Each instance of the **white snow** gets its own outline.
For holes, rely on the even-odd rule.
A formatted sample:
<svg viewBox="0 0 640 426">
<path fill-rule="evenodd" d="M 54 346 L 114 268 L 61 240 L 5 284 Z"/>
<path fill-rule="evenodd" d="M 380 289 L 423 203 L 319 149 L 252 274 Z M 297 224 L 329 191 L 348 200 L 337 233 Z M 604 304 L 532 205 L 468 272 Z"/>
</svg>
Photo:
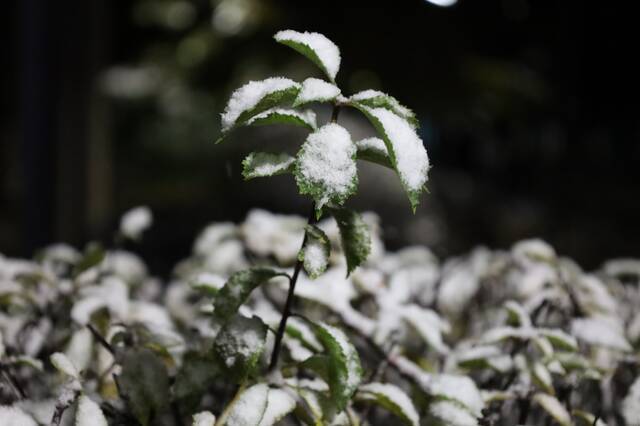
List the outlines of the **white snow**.
<svg viewBox="0 0 640 426">
<path fill-rule="evenodd" d="M 247 156 L 243 163 L 249 165 L 249 170 L 245 170 L 245 178 L 266 177 L 285 171 L 295 162 L 294 158 L 284 153 L 280 154 L 276 154 L 260 152 L 253 152 Z"/>
<path fill-rule="evenodd" d="M 383 92 L 376 90 L 369 89 L 357 93 L 351 96 L 351 100 L 358 101 L 363 101 L 375 98 L 384 98 L 390 106 L 394 113 L 403 117 L 406 118 L 414 114 L 407 108 L 402 105 L 393 97 Z"/>
<path fill-rule="evenodd" d="M 295 408 L 296 404 L 295 399 L 286 392 L 279 389 L 269 389 L 267 407 L 261 420 L 258 426 L 272 426 Z"/>
<path fill-rule="evenodd" d="M 305 245 L 303 253 L 304 265 L 305 270 L 312 276 L 318 276 L 326 269 L 328 262 L 328 257 L 324 247 L 321 243 L 314 241 L 310 241 Z"/>
<path fill-rule="evenodd" d="M 69 342 L 65 351 L 65 354 L 77 369 L 81 371 L 86 370 L 90 363 L 93 356 L 93 337 L 88 328 L 84 327 L 74 332 Z"/>
<path fill-rule="evenodd" d="M 470 413 L 458 405 L 451 401 L 445 400 L 440 401 L 436 401 L 429 406 L 429 411 L 432 416 L 450 426 L 477 426 L 478 424 L 477 419 Z"/>
<path fill-rule="evenodd" d="M 323 35 L 315 32 L 299 32 L 291 30 L 284 30 L 277 33 L 274 37 L 278 42 L 289 41 L 298 44 L 305 45 L 315 53 L 329 77 L 334 81 L 340 66 L 341 58 L 339 48 L 333 42 Z"/>
<path fill-rule="evenodd" d="M 400 410 L 410 421 L 413 426 L 419 426 L 419 416 L 411 400 L 403 390 L 396 386 L 391 384 L 373 382 L 360 386 L 359 392 L 366 392 L 374 394 L 379 394 L 400 408 Z"/>
<path fill-rule="evenodd" d="M 256 115 L 250 118 L 246 123 L 250 125 L 260 120 L 265 119 L 272 115 L 289 116 L 298 119 L 302 121 L 312 128 L 317 128 L 317 124 L 316 115 L 314 111 L 310 110 L 299 111 L 290 109 L 276 107 L 267 110 Z"/>
<path fill-rule="evenodd" d="M 293 105 L 301 105 L 312 102 L 320 102 L 335 99 L 341 92 L 339 88 L 333 84 L 317 78 L 308 78 L 302 82 L 301 89 Z"/>
<path fill-rule="evenodd" d="M 624 399 L 622 403 L 622 412 L 623 416 L 628 424 L 633 424 L 640 419 L 640 377 L 638 377 L 632 385 L 629 390 L 628 394 Z"/>
<path fill-rule="evenodd" d="M 0 405 L 0 425 L 5 426 L 38 426 L 36 422 L 30 416 L 25 413 L 20 409 L 12 406 L 4 406 Z"/>
<path fill-rule="evenodd" d="M 263 384 L 257 384 L 244 391 L 235 401 L 232 406 L 225 424 L 228 426 L 238 426 L 259 425 L 267 408 L 269 389 L 267 385 Z"/>
<path fill-rule="evenodd" d="M 422 141 L 408 122 L 392 112 L 384 108 L 365 108 L 365 110 L 379 122 L 388 138 L 394 152 L 391 156 L 395 158 L 395 162 L 396 168 L 402 181 L 409 191 L 421 191 L 428 178 L 428 173 L 430 165 L 428 156 Z"/>
<path fill-rule="evenodd" d="M 67 356 L 62 353 L 58 352 L 50 355 L 50 360 L 54 367 L 59 371 L 74 379 L 79 379 L 79 373 L 76 367 Z"/>
<path fill-rule="evenodd" d="M 571 425 L 572 423 L 571 418 L 565 407 L 554 397 L 550 395 L 541 393 L 537 393 L 532 399 L 545 409 L 556 421 L 562 425 Z"/>
<path fill-rule="evenodd" d="M 346 129 L 336 123 L 328 123 L 309 136 L 298 155 L 298 172 L 301 176 L 297 179 L 300 186 L 300 177 L 306 185 L 318 186 L 322 187 L 322 195 L 316 201 L 316 208 L 319 209 L 332 199 L 344 199 L 353 191 L 357 176 L 356 164 L 354 160 L 356 152 L 356 147 Z"/>
<path fill-rule="evenodd" d="M 462 376 L 446 374 L 434 375 L 429 387 L 431 394 L 440 396 L 458 401 L 464 405 L 476 416 L 481 416 L 481 412 L 484 407 L 484 403 L 481 395 L 475 383 L 468 376 Z"/>
<path fill-rule="evenodd" d="M 153 219 L 151 210 L 146 206 L 139 206 L 128 211 L 121 217 L 120 226 L 120 232 L 125 236 L 134 240 L 140 239 L 142 233 L 152 225 Z"/>
<path fill-rule="evenodd" d="M 274 77 L 259 81 L 251 81 L 234 91 L 222 115 L 222 131 L 227 131 L 236 124 L 237 119 L 241 116 L 241 114 L 256 107 L 261 100 L 266 96 L 273 93 L 299 87 L 300 85 L 292 80 L 280 77 Z"/>
<path fill-rule="evenodd" d="M 204 411 L 193 415 L 193 421 L 192 426 L 215 426 L 216 417 L 212 413 L 208 411 Z"/>
<path fill-rule="evenodd" d="M 109 426 L 106 419 L 98 404 L 91 399 L 87 395 L 82 395 L 79 399 L 76 415 L 75 426 Z"/>
<path fill-rule="evenodd" d="M 237 232 L 234 224 L 230 222 L 223 222 L 209 225 L 199 234 L 194 244 L 193 250 L 195 254 L 205 256 L 218 246 L 223 240 L 231 238 L 235 236 Z"/>
<path fill-rule="evenodd" d="M 406 305 L 401 308 L 402 315 L 407 322 L 413 326 L 418 333 L 426 342 L 434 350 L 441 354 L 447 354 L 450 348 L 443 342 L 442 333 L 450 331 L 450 326 L 447 321 L 442 319 L 436 312 L 416 305 Z"/>
<path fill-rule="evenodd" d="M 370 151 L 378 155 L 386 157 L 388 156 L 386 145 L 382 139 L 375 137 L 371 137 L 356 141 L 356 145 L 359 151 Z"/>
<path fill-rule="evenodd" d="M 579 318 L 574 319 L 571 324 L 571 333 L 580 340 L 592 345 L 606 347 L 621 351 L 631 351 L 632 348 L 624 336 L 624 330 L 622 325 L 616 319 L 611 317 L 597 316 L 598 317 Z"/>
<path fill-rule="evenodd" d="M 247 246 L 251 251 L 261 256 L 266 256 L 273 254 L 280 264 L 286 264 L 291 263 L 296 259 L 301 244 L 303 240 L 304 232 L 305 220 L 299 216 L 289 215 L 277 215 L 261 209 L 255 209 L 250 211 L 241 229 Z"/>
</svg>

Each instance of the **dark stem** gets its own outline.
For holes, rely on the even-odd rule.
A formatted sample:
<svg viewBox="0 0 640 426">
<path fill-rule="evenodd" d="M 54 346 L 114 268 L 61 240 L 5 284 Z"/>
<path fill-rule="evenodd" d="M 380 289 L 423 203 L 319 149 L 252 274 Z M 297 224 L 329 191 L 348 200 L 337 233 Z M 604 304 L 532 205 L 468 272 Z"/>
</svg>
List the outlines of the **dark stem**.
<svg viewBox="0 0 640 426">
<path fill-rule="evenodd" d="M 91 324 L 87 324 L 87 327 L 95 339 L 107 350 L 113 355 L 115 355 L 115 352 L 113 348 L 106 340 Z"/>
<path fill-rule="evenodd" d="M 340 109 L 340 105 L 336 104 L 333 107 L 330 122 L 335 123 L 336 123 L 339 115 Z"/>
<path fill-rule="evenodd" d="M 286 324 L 288 319 L 291 314 L 291 310 L 293 303 L 296 283 L 302 267 L 302 261 L 298 259 L 295 265 L 293 274 L 289 281 L 289 287 L 287 297 L 281 319 L 278 329 L 276 333 L 274 347 L 268 369 L 269 372 L 273 371 L 277 366 L 283 338 L 286 330 Z M 310 224 L 314 223 L 315 219 L 315 205 L 314 203 L 309 214 L 307 223 Z M 306 230 L 304 236 L 301 246 L 301 250 L 303 250 L 308 238 Z"/>
<path fill-rule="evenodd" d="M 526 424 L 526 421 L 528 417 L 530 406 L 530 400 L 527 396 L 527 398 L 523 398 L 519 399 L 519 419 L 518 424 L 522 425 Z"/>
<path fill-rule="evenodd" d="M 16 394 L 18 397 L 18 399 L 26 399 L 27 397 L 26 393 L 18 381 L 13 375 L 9 369 L 9 367 L 3 364 L 0 364 L 0 370 L 5 378 L 7 382 Z"/>
<path fill-rule="evenodd" d="M 53 426 L 59 426 L 61 422 L 63 415 L 67 408 L 71 406 L 79 396 L 79 392 L 75 391 L 73 398 L 66 400 L 60 401 L 60 400 L 56 403 L 55 408 L 50 425 Z"/>
</svg>

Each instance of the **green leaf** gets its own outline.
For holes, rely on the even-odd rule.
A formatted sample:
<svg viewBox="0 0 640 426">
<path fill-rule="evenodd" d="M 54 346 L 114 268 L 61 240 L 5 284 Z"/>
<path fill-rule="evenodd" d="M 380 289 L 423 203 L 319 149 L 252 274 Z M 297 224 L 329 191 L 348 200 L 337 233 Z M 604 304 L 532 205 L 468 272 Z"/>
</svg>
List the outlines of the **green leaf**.
<svg viewBox="0 0 640 426">
<path fill-rule="evenodd" d="M 333 42 L 321 34 L 312 32 L 300 32 L 289 30 L 285 30 L 275 34 L 274 38 L 277 42 L 290 47 L 306 57 L 318 66 L 329 78 L 333 82 L 335 82 L 335 78 L 339 70 L 341 58 L 339 49 Z"/>
<path fill-rule="evenodd" d="M 357 151 L 357 159 L 372 162 L 393 169 L 393 166 L 387 152 L 387 149 L 383 140 L 376 137 L 372 137 L 356 141 Z"/>
<path fill-rule="evenodd" d="M 243 169 L 242 173 L 245 180 L 247 180 L 259 177 L 265 177 L 283 174 L 294 171 L 293 170 L 295 159 L 286 153 L 277 154 L 261 152 L 252 152 L 242 161 Z"/>
<path fill-rule="evenodd" d="M 67 356 L 62 353 L 58 352 L 50 355 L 50 360 L 52 364 L 58 371 L 71 378 L 76 380 L 80 380 L 80 375 L 77 368 Z"/>
<path fill-rule="evenodd" d="M 528 327 L 532 326 L 531 321 L 529 314 L 525 310 L 523 306 L 517 302 L 510 300 L 505 303 L 505 309 L 507 310 L 509 323 L 512 325 L 523 327 Z"/>
<path fill-rule="evenodd" d="M 419 416 L 411 400 L 403 390 L 396 386 L 391 384 L 375 383 L 369 383 L 359 387 L 356 398 L 361 400 L 373 402 L 388 410 L 397 416 L 406 424 L 412 426 L 419 426 Z"/>
<path fill-rule="evenodd" d="M 169 408 L 169 380 L 167 370 L 161 359 L 151 350 L 144 348 L 132 348 L 125 352 L 121 363 L 122 367 L 122 372 L 117 378 L 118 387 L 126 399 L 135 418 L 144 426 L 156 423 L 152 422 Z"/>
<path fill-rule="evenodd" d="M 226 408 L 218 421 L 217 426 L 258 426 L 262 420 L 267 409 L 268 402 L 269 388 L 266 384 L 261 383 L 252 386 L 246 389 L 241 388 L 227 408 Z"/>
<path fill-rule="evenodd" d="M 362 370 L 358 353 L 345 334 L 340 329 L 333 327 L 321 322 L 317 323 L 311 323 L 315 333 L 325 350 L 327 375 L 330 392 L 330 396 L 338 411 L 344 410 L 348 402 L 355 392 L 362 378 Z"/>
<path fill-rule="evenodd" d="M 280 273 L 268 268 L 254 268 L 234 273 L 218 293 L 214 302 L 214 315 L 223 322 L 227 320 L 236 313 L 239 308 L 246 300 L 252 291 L 258 286 L 277 276 L 286 276 L 286 274 Z"/>
<path fill-rule="evenodd" d="M 356 159 L 357 150 L 347 130 L 335 123 L 328 123 L 308 136 L 297 155 L 296 165 L 294 173 L 296 181 L 300 194 L 306 194 L 312 196 L 315 201 L 317 213 L 321 213 L 322 207 L 328 203 L 341 205 L 356 191 L 358 182 Z"/>
<path fill-rule="evenodd" d="M 293 106 L 296 107 L 313 102 L 328 102 L 333 101 L 341 94 L 341 90 L 336 86 L 323 80 L 315 78 L 309 78 L 303 81 L 301 89 L 296 99 L 293 103 Z"/>
<path fill-rule="evenodd" d="M 555 395 L 555 390 L 553 384 L 553 380 L 551 374 L 547 368 L 543 364 L 539 362 L 535 362 L 533 365 L 531 370 L 534 381 L 539 387 L 547 393 L 551 395 Z"/>
<path fill-rule="evenodd" d="M 276 108 L 272 108 L 250 118 L 246 123 L 248 125 L 254 125 L 256 126 L 278 124 L 288 124 L 303 127 L 313 131 L 317 128 L 316 120 L 316 116 L 314 112 L 310 110 L 306 110 L 301 112 L 292 109 Z"/>
<path fill-rule="evenodd" d="M 231 376 L 237 381 L 241 381 L 253 373 L 257 366 L 265 346 L 267 330 L 267 327 L 259 317 L 255 316 L 248 318 L 238 314 L 230 319 L 219 332 L 214 342 L 214 349 L 226 371 Z"/>
<path fill-rule="evenodd" d="M 216 143 L 220 143 L 229 131 L 238 126 L 245 124 L 253 117 L 267 110 L 283 104 L 290 104 L 296 98 L 300 88 L 300 84 L 289 79 L 278 77 L 265 79 L 261 81 L 252 81 L 244 85 L 235 91 L 228 102 L 222 115 L 222 134 Z"/>
<path fill-rule="evenodd" d="M 437 400 L 429 405 L 429 419 L 430 421 L 425 424 L 436 426 L 477 426 L 478 424 L 477 418 L 465 408 L 461 405 L 451 400 Z"/>
<path fill-rule="evenodd" d="M 182 364 L 176 376 L 172 389 L 173 396 L 185 407 L 187 412 L 193 412 L 198 406 L 203 396 L 207 390 L 214 382 L 220 373 L 220 368 L 218 363 L 210 356 L 204 355 L 197 352 L 189 352 L 184 356 Z"/>
<path fill-rule="evenodd" d="M 546 394 L 538 393 L 533 396 L 533 401 L 540 405 L 550 416 L 562 426 L 571 426 L 572 424 L 571 418 L 565 407 L 553 396 Z"/>
<path fill-rule="evenodd" d="M 306 230 L 306 241 L 304 246 L 297 257 L 302 261 L 305 270 L 311 279 L 315 279 L 325 272 L 329 263 L 330 249 L 330 241 L 327 235 L 321 229 L 314 225 L 307 225 Z"/>
<path fill-rule="evenodd" d="M 511 356 L 505 354 L 496 346 L 478 346 L 469 349 L 457 356 L 457 362 L 460 367 L 471 369 L 491 369 L 503 373 L 512 369 L 513 365 Z"/>
<path fill-rule="evenodd" d="M 362 112 L 372 124 L 384 141 L 390 160 L 400 179 L 414 212 L 419 202 L 419 198 L 427 182 L 430 165 L 428 156 L 423 143 L 413 128 L 406 119 L 384 108 L 372 108 L 354 101 L 351 105 Z"/>
<path fill-rule="evenodd" d="M 106 253 L 102 246 L 98 243 L 90 243 L 87 247 L 83 256 L 79 262 L 75 266 L 73 272 L 73 277 L 77 277 L 83 272 L 91 268 L 100 264 L 104 260 Z"/>
<path fill-rule="evenodd" d="M 579 349 L 577 341 L 574 337 L 560 329 L 553 329 L 541 328 L 537 330 L 540 335 L 546 337 L 550 341 L 553 346 L 560 349 L 572 351 L 576 351 Z"/>
<path fill-rule="evenodd" d="M 415 113 L 405 106 L 400 103 L 396 98 L 380 91 L 374 90 L 366 90 L 352 95 L 349 99 L 349 101 L 358 103 L 358 104 L 372 108 L 384 108 L 405 119 L 412 127 L 416 128 L 419 126 L 419 122 L 416 117 Z"/>
<path fill-rule="evenodd" d="M 352 210 L 346 209 L 331 209 L 330 211 L 336 220 L 341 234 L 342 248 L 346 258 L 347 264 L 347 276 L 356 268 L 364 263 L 369 255 L 371 250 L 371 240 L 368 227 L 361 215 Z"/>
</svg>

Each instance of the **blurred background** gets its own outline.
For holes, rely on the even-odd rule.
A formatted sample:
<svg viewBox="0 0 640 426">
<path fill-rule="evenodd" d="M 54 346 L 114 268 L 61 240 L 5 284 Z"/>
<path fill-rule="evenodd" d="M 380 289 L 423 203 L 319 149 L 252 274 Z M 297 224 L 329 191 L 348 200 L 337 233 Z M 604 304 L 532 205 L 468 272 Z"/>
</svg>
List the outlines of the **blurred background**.
<svg viewBox="0 0 640 426">
<path fill-rule="evenodd" d="M 62 240 L 80 247 L 90 239 L 109 241 L 122 212 L 137 205 L 150 205 L 156 220 L 139 249 L 157 273 L 167 273 L 174 262 L 187 255 L 196 233 L 210 221 L 241 221 L 249 209 L 259 207 L 282 213 L 306 214 L 310 200 L 298 196 L 291 176 L 242 182 L 240 160 L 253 148 L 268 146 L 294 151 L 306 134 L 298 128 L 279 127 L 237 130 L 222 146 L 212 144 L 219 134 L 219 116 L 232 90 L 248 80 L 280 75 L 299 80 L 321 74 L 301 56 L 271 40 L 277 29 L 323 32 L 341 48 L 343 60 L 337 80 L 345 94 L 368 88 L 385 90 L 416 111 L 433 168 L 419 210 L 413 216 L 395 176 L 378 166 L 361 165 L 360 192 L 349 204 L 358 209 L 376 211 L 381 217 L 386 243 L 392 248 L 415 243 L 428 244 L 440 257 L 462 253 L 478 244 L 504 249 L 520 239 L 537 235 L 590 269 L 609 257 L 640 256 L 640 134 L 637 100 L 638 64 L 638 30 L 632 4 L 570 1 L 460 0 L 444 7 L 422 0 L 388 2 L 248 0 L 18 0 L 3 2 L 5 60 L 2 69 L 0 138 L 0 254 L 30 257 L 39 246 Z M 339 119 L 357 137 L 373 134 L 369 125 L 356 115 L 344 110 Z M 321 121 L 329 111 L 318 108 Z"/>
</svg>

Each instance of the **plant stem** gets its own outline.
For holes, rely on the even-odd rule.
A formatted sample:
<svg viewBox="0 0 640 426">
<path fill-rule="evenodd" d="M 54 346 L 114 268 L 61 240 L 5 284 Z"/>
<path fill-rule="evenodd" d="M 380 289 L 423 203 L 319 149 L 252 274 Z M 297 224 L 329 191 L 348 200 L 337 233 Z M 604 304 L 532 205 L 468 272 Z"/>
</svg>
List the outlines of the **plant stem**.
<svg viewBox="0 0 640 426">
<path fill-rule="evenodd" d="M 340 105 L 336 104 L 334 104 L 332 111 L 330 122 L 333 123 L 337 123 L 337 120 L 339 115 L 340 109 Z"/>
<path fill-rule="evenodd" d="M 291 310 L 293 303 L 296 283 L 302 267 L 302 261 L 298 258 L 295 265 L 293 274 L 290 278 L 289 283 L 289 287 L 287 297 L 281 319 L 278 329 L 276 333 L 274 347 L 268 369 L 269 372 L 273 371 L 277 366 L 283 338 L 286 330 L 286 322 L 291 314 Z M 307 220 L 307 224 L 312 224 L 315 220 L 315 204 L 313 204 Z M 301 246 L 301 251 L 304 247 L 308 238 L 306 230 L 305 232 Z"/>
</svg>

